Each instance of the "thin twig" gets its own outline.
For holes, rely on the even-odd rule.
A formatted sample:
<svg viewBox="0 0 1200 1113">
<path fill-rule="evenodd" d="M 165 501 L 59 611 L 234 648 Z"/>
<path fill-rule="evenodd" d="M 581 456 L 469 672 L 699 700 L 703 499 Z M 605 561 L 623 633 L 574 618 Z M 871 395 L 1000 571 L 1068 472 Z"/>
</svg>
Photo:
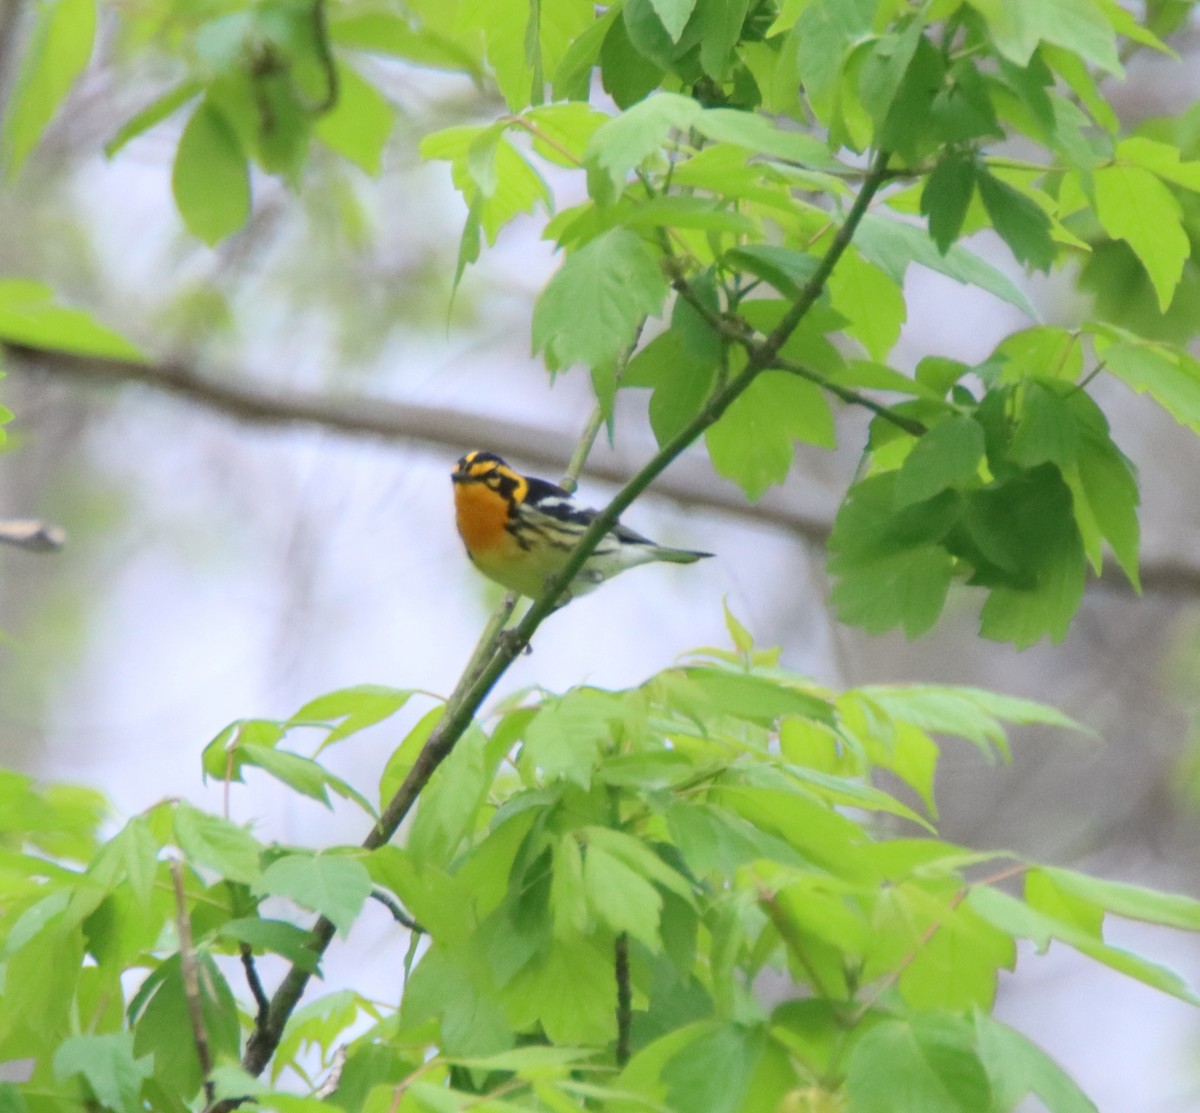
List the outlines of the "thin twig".
<svg viewBox="0 0 1200 1113">
<path fill-rule="evenodd" d="M 990 886 L 1028 871 L 1032 867 L 1029 863 L 1019 862 L 976 881 L 965 884 L 951 898 L 942 917 L 930 924 L 915 945 L 888 974 L 877 983 L 870 996 L 856 1009 L 849 1022 L 850 1027 L 857 1025 L 872 1011 L 884 993 L 896 985 L 903 974 L 935 936 L 944 926 L 973 889 L 984 886 Z"/>
<path fill-rule="evenodd" d="M 61 548 L 66 540 L 66 532 L 61 528 L 42 521 L 31 519 L 0 519 L 0 542 L 32 552 L 41 553 L 52 552 Z"/>
<path fill-rule="evenodd" d="M 259 1029 L 264 1025 L 270 1002 L 260 979 L 254 959 L 253 951 L 249 943 L 242 943 L 239 948 L 241 960 L 247 982 L 256 1006 L 255 1029 Z"/>
<path fill-rule="evenodd" d="M 834 395 L 844 402 L 864 408 L 913 436 L 921 436 L 928 431 L 927 426 L 918 420 L 907 416 L 855 390 L 830 381 L 826 376 L 794 360 L 781 356 L 776 356 L 770 368 L 785 371 L 811 382 Z"/>
<path fill-rule="evenodd" d="M 377 887 L 370 891 L 370 897 L 385 907 L 396 921 L 414 933 L 424 934 L 425 930 L 402 908 L 400 904 L 385 891 Z"/>
<path fill-rule="evenodd" d="M 629 1060 L 632 1022 L 632 1002 L 627 932 L 622 932 L 617 935 L 614 945 L 614 960 L 617 995 L 616 1015 L 617 1027 L 617 1037 L 615 1054 L 617 1067 L 624 1067 Z"/>
<path fill-rule="evenodd" d="M 205 1024 L 198 969 L 187 906 L 182 865 L 178 859 L 171 859 L 170 866 L 173 878 L 176 907 L 176 922 L 179 941 L 182 979 L 186 1004 L 194 1042 L 199 1062 L 207 1107 L 212 1105 L 215 1098 L 215 1087 L 211 1076 L 213 1065 Z"/>
<path fill-rule="evenodd" d="M 783 942 L 788 952 L 793 955 L 803 968 L 813 989 L 834 1011 L 840 1017 L 842 1003 L 834 999 L 809 957 L 804 941 L 791 918 L 779 904 L 777 892 L 759 883 L 758 888 L 759 901 Z"/>
</svg>

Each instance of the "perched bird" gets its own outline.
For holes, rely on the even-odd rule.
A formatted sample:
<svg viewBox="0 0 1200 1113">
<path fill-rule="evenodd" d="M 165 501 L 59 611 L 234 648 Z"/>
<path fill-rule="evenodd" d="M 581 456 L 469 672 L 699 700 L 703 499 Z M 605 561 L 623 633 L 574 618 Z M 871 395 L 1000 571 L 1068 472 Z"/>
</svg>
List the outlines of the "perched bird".
<svg viewBox="0 0 1200 1113">
<path fill-rule="evenodd" d="M 510 590 L 533 599 L 541 595 L 548 578 L 564 565 L 576 543 L 599 512 L 580 505 L 563 488 L 542 479 L 522 476 L 492 452 L 473 451 L 462 457 L 451 474 L 455 497 L 457 527 L 472 562 L 485 575 Z M 713 554 L 661 546 L 618 523 L 602 537 L 558 605 L 589 591 L 625 569 L 651 562 L 692 563 Z"/>
</svg>

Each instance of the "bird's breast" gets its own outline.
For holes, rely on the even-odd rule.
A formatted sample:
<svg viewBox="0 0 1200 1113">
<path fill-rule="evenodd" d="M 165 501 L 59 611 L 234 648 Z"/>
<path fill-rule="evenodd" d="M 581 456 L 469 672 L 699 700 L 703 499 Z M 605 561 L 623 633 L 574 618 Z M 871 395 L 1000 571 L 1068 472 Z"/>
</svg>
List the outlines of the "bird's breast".
<svg viewBox="0 0 1200 1113">
<path fill-rule="evenodd" d="M 485 553 L 511 544 L 511 537 L 506 531 L 510 510 L 507 500 L 491 489 L 481 484 L 457 484 L 454 489 L 457 528 L 469 552 L 473 555 Z"/>
</svg>

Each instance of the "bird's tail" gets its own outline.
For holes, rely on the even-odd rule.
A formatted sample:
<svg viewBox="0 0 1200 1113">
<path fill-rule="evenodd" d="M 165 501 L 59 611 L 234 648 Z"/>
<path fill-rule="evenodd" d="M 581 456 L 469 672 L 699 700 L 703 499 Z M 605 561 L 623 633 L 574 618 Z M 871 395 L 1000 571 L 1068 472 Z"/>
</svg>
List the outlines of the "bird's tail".
<svg viewBox="0 0 1200 1113">
<path fill-rule="evenodd" d="M 655 546 L 655 559 L 660 561 L 673 563 L 688 564 L 696 562 L 702 559 L 712 557 L 714 553 Z"/>
</svg>

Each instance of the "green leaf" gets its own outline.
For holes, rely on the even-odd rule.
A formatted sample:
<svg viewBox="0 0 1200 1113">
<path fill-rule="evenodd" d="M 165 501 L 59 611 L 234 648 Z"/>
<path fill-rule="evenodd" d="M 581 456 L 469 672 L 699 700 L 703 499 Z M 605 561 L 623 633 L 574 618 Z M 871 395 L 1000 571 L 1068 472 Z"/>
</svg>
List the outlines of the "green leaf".
<svg viewBox="0 0 1200 1113">
<path fill-rule="evenodd" d="M 841 170 L 842 166 L 831 156 L 825 143 L 802 131 L 782 129 L 769 117 L 763 114 L 730 108 L 705 108 L 692 123 L 694 129 L 714 143 L 726 143 L 752 151 L 757 154 L 799 164 L 809 169 Z"/>
<path fill-rule="evenodd" d="M 591 689 L 576 689 L 545 703 L 526 729 L 520 761 L 523 768 L 539 770 L 548 782 L 562 777 L 585 788 L 590 785 L 593 772 L 602 749 L 611 743 L 615 726 L 625 715 L 624 703 L 615 694 Z"/>
<path fill-rule="evenodd" d="M 723 261 L 769 283 L 788 298 L 795 298 L 815 274 L 819 264 L 818 258 L 809 253 L 777 245 L 761 243 L 741 246 L 726 253 Z"/>
<path fill-rule="evenodd" d="M 174 954 L 151 971 L 128 1006 L 129 1019 L 134 1028 L 133 1053 L 152 1058 L 155 1083 L 171 1094 L 196 1096 L 201 1088 L 202 1074 L 194 1038 L 188 996 L 185 991 L 180 954 Z M 214 1061 L 236 1060 L 239 1055 L 240 1029 L 238 1006 L 226 981 L 211 955 L 201 951 L 196 955 L 201 1014 Z"/>
<path fill-rule="evenodd" d="M 1141 261 L 1155 289 L 1160 310 L 1165 312 L 1171 302 L 1182 275 L 1184 263 L 1190 255 L 1190 243 L 1181 223 L 1183 214 L 1178 200 L 1156 175 L 1140 167 L 1118 165 L 1099 169 L 1093 175 L 1096 215 L 1108 236 L 1125 241 Z"/>
<path fill-rule="evenodd" d="M 540 1020 L 547 1037 L 555 1043 L 570 1046 L 606 1046 L 616 1035 L 612 957 L 612 946 L 599 947 L 587 939 L 555 940 L 528 964 L 504 990 L 504 1002 L 510 1024 L 518 1030 Z M 570 986 L 570 992 L 563 992 L 563 986 Z"/>
<path fill-rule="evenodd" d="M 1008 748 L 1002 722 L 1024 725 L 1043 725 L 1079 730 L 1078 724 L 1052 707 L 1032 701 L 975 688 L 915 685 L 880 686 L 872 685 L 858 690 L 895 719 L 912 724 L 932 733 L 959 737 L 972 742 L 990 756 L 994 748 L 1007 758 Z"/>
<path fill-rule="evenodd" d="M 733 1113 L 742 1107 L 754 1068 L 763 1051 L 762 1031 L 729 1023 L 700 1027 L 695 1036 L 663 1065 L 661 1077 L 667 1086 L 667 1100 L 669 1108 L 698 1113 Z"/>
<path fill-rule="evenodd" d="M 773 725 L 782 717 L 795 715 L 832 725 L 834 720 L 830 704 L 824 699 L 763 676 L 710 667 L 694 667 L 683 670 L 684 675 L 710 701 L 712 711 L 768 726 Z"/>
<path fill-rule="evenodd" d="M 53 291 L 42 283 L 16 278 L 0 278 L 0 340 L 45 350 L 66 352 L 103 358 L 143 361 L 144 356 L 130 341 L 99 323 L 86 313 L 56 304 Z"/>
<path fill-rule="evenodd" d="M 270 746 L 262 746 L 242 741 L 238 747 L 239 770 L 248 765 L 260 768 L 281 782 L 328 807 L 329 802 L 327 789 L 332 789 L 336 794 L 357 804 L 374 819 L 377 815 L 370 802 L 345 781 L 331 773 L 316 761 Z"/>
<path fill-rule="evenodd" d="M 1030 380 L 1021 390 L 1016 430 L 1008 453 L 1009 459 L 1029 469 L 1043 463 L 1052 463 L 1064 472 L 1076 463 L 1080 442 L 1080 431 L 1073 411 L 1061 395 L 1049 386 Z"/>
<path fill-rule="evenodd" d="M 1015 306 L 1033 320 L 1039 319 L 1037 312 L 1026 294 L 1004 274 L 960 245 L 954 245 L 943 255 L 922 228 L 868 213 L 862 218 L 854 241 L 862 255 L 888 273 L 897 283 L 901 283 L 908 265 L 914 262 L 943 274 L 965 285 L 974 285 Z"/>
<path fill-rule="evenodd" d="M 1011 937 L 988 924 L 969 909 L 961 907 L 952 911 L 944 909 L 930 926 L 938 925 L 923 943 L 917 939 L 913 944 L 914 959 L 902 970 L 898 983 L 902 997 L 911 1008 L 923 1011 L 943 1009 L 958 1012 L 974 1007 L 990 1010 L 994 1002 L 999 968 L 1012 969 L 1016 960 L 1016 951 Z"/>
<path fill-rule="evenodd" d="M 314 128 L 315 134 L 324 144 L 358 165 L 369 174 L 378 175 L 381 169 L 382 153 L 394 122 L 394 114 L 388 101 L 379 90 L 346 65 L 337 61 L 338 95 L 333 108 L 321 116 Z"/>
<path fill-rule="evenodd" d="M 409 18 L 388 12 L 334 7 L 328 14 L 331 41 L 347 47 L 395 55 L 427 67 L 466 73 L 478 82 L 484 77 L 482 59 L 478 53 L 431 26 L 414 26 Z"/>
<path fill-rule="evenodd" d="M 711 393 L 716 374 L 716 366 L 710 361 L 698 364 L 680 333 L 673 328 L 656 337 L 628 363 L 622 386 L 654 388 L 648 407 L 651 427 L 660 446 L 668 441 L 693 419 Z"/>
<path fill-rule="evenodd" d="M 263 848 L 249 832 L 227 820 L 201 811 L 181 800 L 174 809 L 174 833 L 180 847 L 190 862 L 213 869 L 226 879 L 251 884 L 257 884 L 261 878 L 260 859 Z"/>
<path fill-rule="evenodd" d="M 180 139 L 172 175 L 172 185 L 177 207 L 188 230 L 210 246 L 241 228 L 249 216 L 251 196 L 248 161 L 234 132 L 218 109 L 205 99 L 194 111 Z"/>
<path fill-rule="evenodd" d="M 1126 918 L 1193 931 L 1200 931 L 1200 901 L 1183 895 L 1163 892 L 1129 884 L 1092 877 L 1075 871 L 1044 866 L 1040 871 L 1063 890 L 1093 903 L 1104 910 Z"/>
<path fill-rule="evenodd" d="M 1200 191 L 1200 161 L 1182 162 L 1180 148 L 1174 144 L 1158 141 L 1142 136 L 1132 136 L 1118 144 L 1115 155 L 1118 161 L 1143 167 L 1159 177 L 1193 191 Z"/>
<path fill-rule="evenodd" d="M 884 362 L 896 343 L 906 318 L 907 307 L 901 287 L 892 277 L 851 249 L 845 252 L 827 281 L 827 287 L 833 308 L 847 319 L 844 331 L 859 342 L 873 360 Z M 912 392 L 915 388 L 910 379 L 905 389 Z"/>
<path fill-rule="evenodd" d="M 895 506 L 899 508 L 928 499 L 948 488 L 962 488 L 980 485 L 980 466 L 983 462 L 985 447 L 983 429 L 977 422 L 965 415 L 958 415 L 935 426 L 918 439 L 897 474 L 895 485 Z"/>
<path fill-rule="evenodd" d="M 277 954 L 311 974 L 319 974 L 319 957 L 310 949 L 311 937 L 310 932 L 285 921 L 247 917 L 228 921 L 219 928 L 218 936 L 246 944 L 258 951 L 265 951 Z"/>
<path fill-rule="evenodd" d="M 589 904 L 595 917 L 609 925 L 615 933 L 624 931 L 654 952 L 660 950 L 662 945 L 659 928 L 662 898 L 646 878 L 594 841 L 590 841 L 584 855 L 583 878 Z"/>
<path fill-rule="evenodd" d="M 1009 641 L 1021 648 L 1033 644 L 1048 634 L 1055 643 L 1063 640 L 1082 598 L 1087 569 L 1081 536 L 1074 520 L 1070 491 L 1056 468 L 1044 465 L 1000 487 L 971 493 L 970 527 L 977 530 L 976 539 L 997 540 L 1007 547 L 997 552 L 1013 562 L 1021 586 L 995 585 L 981 611 L 981 633 L 986 637 Z"/>
<path fill-rule="evenodd" d="M 1200 434 L 1200 363 L 1183 353 L 1171 351 L 1161 346 L 1142 343 L 1117 343 L 1109 346 L 1098 336 L 1097 346 L 1105 368 L 1138 393 L 1148 393 L 1178 422 Z"/>
<path fill-rule="evenodd" d="M 3 136 L 8 177 L 16 175 L 90 59 L 96 27 L 96 6 L 94 0 L 46 0 L 35 7 L 35 21 L 5 113 Z"/>
<path fill-rule="evenodd" d="M 484 806 L 498 766 L 510 747 L 509 741 L 501 734 L 490 739 L 473 724 L 461 736 L 450 755 L 442 762 L 422 792 L 416 815 L 409 830 L 408 847 L 417 861 L 423 865 L 429 863 L 448 864 L 462 841 L 473 833 L 480 810 Z"/>
<path fill-rule="evenodd" d="M 695 8 L 697 0 L 650 0 L 651 4 L 663 27 L 667 32 L 673 42 L 677 44 Z"/>
<path fill-rule="evenodd" d="M 996 348 L 992 358 L 1001 358 L 1000 382 L 1017 382 L 1029 378 L 1051 378 L 1074 383 L 1083 369 L 1083 346 L 1078 332 L 1055 326 L 1037 326 L 1010 334 Z"/>
<path fill-rule="evenodd" d="M 1030 939 L 1043 951 L 1053 939 L 1060 940 L 1087 956 L 1142 983 L 1192 1004 L 1200 1004 L 1200 999 L 1177 972 L 1127 951 L 1105 944 L 1074 923 L 1033 908 L 1008 894 L 989 886 L 973 887 L 967 898 L 969 906 L 999 929 L 1017 937 Z"/>
<path fill-rule="evenodd" d="M 1097 1113 L 1096 1107 L 1062 1068 L 1024 1036 L 977 1010 L 974 1016 L 978 1051 L 990 1078 L 995 1102 L 993 1108 L 1005 1110 L 1015 1109 L 1027 1095 L 1036 1095 L 1050 1113 Z"/>
<path fill-rule="evenodd" d="M 192 78 L 179 83 L 157 98 L 123 124 L 104 146 L 105 156 L 111 158 L 129 142 L 172 115 L 180 108 L 205 90 L 203 83 Z"/>
<path fill-rule="evenodd" d="M 1018 66 L 1027 66 L 1040 42 L 1058 45 L 1078 54 L 1087 61 L 1114 75 L 1120 75 L 1123 71 L 1117 50 L 1113 26 L 1095 0 L 1057 0 L 1053 3 L 1045 3 L 1040 0 L 971 0 L 971 5 L 986 18 L 994 46 L 1003 56 Z"/>
<path fill-rule="evenodd" d="M 590 850 L 598 846 L 637 872 L 648 880 L 673 893 L 690 905 L 695 905 L 691 884 L 683 875 L 669 865 L 641 840 L 623 831 L 597 826 L 590 826 L 580 829 Z"/>
<path fill-rule="evenodd" d="M 815 0 L 804 8 L 795 26 L 799 55 L 800 72 L 804 75 L 804 92 L 819 119 L 826 124 L 831 124 L 836 99 L 835 91 L 848 54 L 853 44 L 869 33 L 876 6 L 873 0 Z"/>
<path fill-rule="evenodd" d="M 102 1107 L 122 1113 L 127 1109 L 140 1106 L 140 1093 L 143 1080 L 152 1074 L 150 1057 L 134 1058 L 133 1035 L 129 1030 L 103 1035 L 82 1035 L 69 1037 L 54 1051 L 53 1064 L 55 1077 L 61 1080 L 78 1076 L 85 1082 L 92 1098 Z"/>
<path fill-rule="evenodd" d="M 273 861 L 263 872 L 255 887 L 264 892 L 289 898 L 302 907 L 318 912 L 334 923 L 341 935 L 347 935 L 371 890 L 371 878 L 365 867 L 357 859 L 337 854 L 311 854 L 293 853 Z"/>
<path fill-rule="evenodd" d="M 1133 466 L 1112 441 L 1106 430 L 1084 432 L 1077 457 L 1078 487 L 1067 477 L 1071 485 L 1077 520 L 1080 516 L 1080 495 L 1085 503 L 1099 532 L 1109 544 L 1119 564 L 1134 587 L 1140 590 L 1138 561 L 1139 557 L 1140 529 L 1137 514 L 1139 492 Z M 1095 564 L 1099 563 L 1098 554 L 1088 553 Z"/>
<path fill-rule="evenodd" d="M 971 154 L 951 149 L 940 159 L 927 179 L 921 195 L 920 212 L 929 218 L 929 232 L 939 251 L 945 254 L 959 236 L 974 193 L 977 169 L 976 159 Z"/>
<path fill-rule="evenodd" d="M 663 92 L 640 101 L 596 130 L 589 141 L 584 157 L 588 178 L 589 193 L 600 204 L 611 202 L 621 193 L 631 172 L 649 158 L 658 154 L 666 137 L 673 129 L 686 130 L 694 124 L 701 114 L 701 106 L 694 99 L 677 94 Z"/>
<path fill-rule="evenodd" d="M 649 95 L 658 91 L 664 69 L 636 48 L 629 35 L 625 14 L 629 9 L 627 5 L 620 8 L 610 8 L 608 13 L 614 17 L 603 39 L 600 51 L 602 87 L 623 110 L 634 107 Z M 587 87 L 582 95 L 587 95 L 591 88 Z"/>
<path fill-rule="evenodd" d="M 313 720 L 343 720 L 333 728 L 322 742 L 321 749 L 386 719 L 403 708 L 413 694 L 412 690 L 366 684 L 345 688 L 328 693 L 306 703 L 290 720 L 291 724 L 302 725 Z"/>
<path fill-rule="evenodd" d="M 977 181 L 981 198 L 996 231 L 1008 245 L 1019 262 L 1038 270 L 1048 271 L 1057 258 L 1058 250 L 1051 236 L 1051 222 L 1049 216 L 1031 197 L 981 168 Z"/>
<path fill-rule="evenodd" d="M 633 342 L 645 317 L 660 313 L 668 286 L 654 254 L 636 234 L 620 228 L 605 232 L 569 256 L 540 295 L 533 314 L 533 351 L 543 351 L 550 370 L 560 370 L 578 363 L 589 367 L 619 358 Z"/>
<path fill-rule="evenodd" d="M 836 577 L 832 598 L 842 619 L 876 634 L 901 624 L 910 638 L 924 632 L 935 622 L 944 604 L 953 570 L 952 558 L 940 543 L 960 512 L 955 496 L 950 491 L 924 502 L 896 508 L 896 472 L 869 477 L 851 487 L 836 517 L 829 543 L 829 571 Z"/>
<path fill-rule="evenodd" d="M 832 412 L 828 401 L 818 386 L 785 372 L 768 371 L 759 374 L 716 423 L 705 432 L 705 440 L 715 471 L 738 483 L 751 501 L 757 500 L 771 485 L 781 483 L 786 479 L 794 459 L 794 441 L 799 440 L 831 449 L 835 442 Z"/>
<path fill-rule="evenodd" d="M 854 1113 L 976 1113 L 993 1108 L 990 1080 L 974 1047 L 974 1035 L 970 1023 L 957 1017 L 933 1014 L 917 1016 L 908 1021 L 884 1020 L 868 1030 L 856 1041 L 847 1063 L 845 1087 Z"/>
</svg>

